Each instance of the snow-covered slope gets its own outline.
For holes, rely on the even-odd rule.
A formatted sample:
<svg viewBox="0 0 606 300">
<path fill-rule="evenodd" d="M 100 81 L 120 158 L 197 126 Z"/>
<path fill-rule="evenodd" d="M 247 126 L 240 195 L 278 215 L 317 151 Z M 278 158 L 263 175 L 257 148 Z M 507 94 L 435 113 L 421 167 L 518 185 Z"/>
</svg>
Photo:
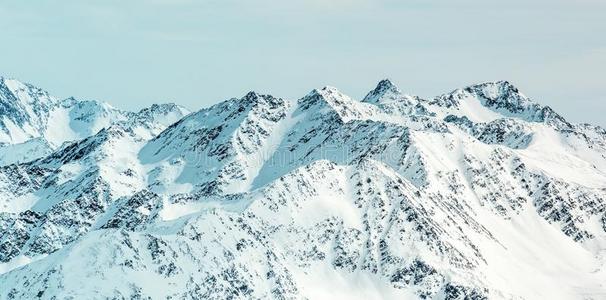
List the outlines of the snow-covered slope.
<svg viewBox="0 0 606 300">
<path fill-rule="evenodd" d="M 117 123 L 126 123 L 135 126 L 141 135 L 150 138 L 189 113 L 186 109 L 174 104 L 155 104 L 136 113 L 119 110 L 106 103 L 88 100 L 84 101 L 71 98 L 60 100 L 50 96 L 44 91 L 29 84 L 23 83 L 16 80 L 0 77 L 0 165 L 5 165 L 21 162 L 27 162 L 47 155 L 64 143 L 79 140 L 93 135 L 103 129 Z"/>
<path fill-rule="evenodd" d="M 5 144 L 16 144 L 25 142 L 32 138 L 40 136 L 40 132 L 45 126 L 46 121 L 49 117 L 49 111 L 56 105 L 57 101 L 46 92 L 29 84 L 22 83 L 16 80 L 0 77 L 0 143 Z"/>
<path fill-rule="evenodd" d="M 70 110 L 54 109 L 52 113 L 83 116 L 53 120 L 71 120 L 56 140 L 77 140 L 57 146 L 48 135 L 33 136 L 18 146 L 25 150 L 48 144 L 43 156 L 28 162 L 0 167 L 0 274 L 0 299 L 56 298 L 199 298 L 356 299 L 602 299 L 606 294 L 606 130 L 592 125 L 570 123 L 548 107 L 535 103 L 506 81 L 477 84 L 429 100 L 404 94 L 390 80 L 383 80 L 360 102 L 331 87 L 316 89 L 298 100 L 287 100 L 252 92 L 185 116 L 184 110 L 172 105 L 153 106 L 138 113 L 123 114 L 100 103 L 57 104 Z"/>
</svg>

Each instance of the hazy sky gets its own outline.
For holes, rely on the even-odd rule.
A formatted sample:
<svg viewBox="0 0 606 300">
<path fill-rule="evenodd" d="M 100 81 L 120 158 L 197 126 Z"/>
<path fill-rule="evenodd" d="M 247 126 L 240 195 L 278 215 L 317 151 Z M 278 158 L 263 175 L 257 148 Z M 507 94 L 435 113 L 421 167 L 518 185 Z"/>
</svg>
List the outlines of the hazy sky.
<svg viewBox="0 0 606 300">
<path fill-rule="evenodd" d="M 329 1 L 272 0 L 250 1 L 221 0 L 213 1 L 165 0 L 41 1 L 0 1 L 0 74 L 35 84 L 60 97 L 72 96 L 106 101 L 117 107 L 135 110 L 154 102 L 172 101 L 196 110 L 230 97 L 241 96 L 251 89 L 288 98 L 299 98 L 317 86 L 332 85 L 355 98 L 360 98 L 382 78 L 391 77 L 405 92 L 424 96 L 434 96 L 472 83 L 502 79 L 510 80 L 534 100 L 551 106 L 572 121 L 586 121 L 606 126 L 606 0 L 555 0 L 473 1 L 433 0 L 395 1 L 345 0 Z"/>
</svg>

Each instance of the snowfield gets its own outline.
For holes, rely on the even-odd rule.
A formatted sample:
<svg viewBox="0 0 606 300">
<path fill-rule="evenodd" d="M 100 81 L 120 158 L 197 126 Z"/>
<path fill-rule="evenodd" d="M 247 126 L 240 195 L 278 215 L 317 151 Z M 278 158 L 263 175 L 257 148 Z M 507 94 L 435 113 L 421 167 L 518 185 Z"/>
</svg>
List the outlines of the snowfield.
<svg viewBox="0 0 606 300">
<path fill-rule="evenodd" d="M 32 85 L 1 77 L 0 81 L 0 299 L 539 299 L 606 299 L 606 130 L 594 125 L 570 123 L 550 108 L 533 102 L 507 81 L 480 83 L 429 99 L 405 94 L 389 80 L 383 80 L 359 102 L 332 87 L 317 88 L 296 101 L 253 92 L 192 113 L 175 104 L 153 105 L 136 113 L 118 110 L 105 103 L 72 99 L 58 100 Z"/>
</svg>

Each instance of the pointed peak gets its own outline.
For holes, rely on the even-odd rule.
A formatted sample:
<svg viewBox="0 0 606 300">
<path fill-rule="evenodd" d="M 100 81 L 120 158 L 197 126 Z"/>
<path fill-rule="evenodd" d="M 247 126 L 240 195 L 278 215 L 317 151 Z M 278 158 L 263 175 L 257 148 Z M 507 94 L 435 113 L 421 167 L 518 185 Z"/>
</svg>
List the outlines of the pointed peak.
<svg viewBox="0 0 606 300">
<path fill-rule="evenodd" d="M 204 108 L 192 113 L 185 108 L 183 108 L 192 119 L 205 118 L 210 114 L 212 115 L 221 114 L 227 112 L 233 112 L 234 114 L 238 114 L 246 112 L 256 106 L 263 105 L 284 105 L 285 101 L 281 98 L 278 98 L 271 95 L 261 94 L 255 91 L 250 91 L 241 97 L 233 97 L 206 108 Z"/>
<path fill-rule="evenodd" d="M 377 85 L 373 91 L 376 93 L 380 93 L 384 94 L 388 92 L 397 93 L 401 93 L 401 92 L 397 86 L 390 79 L 386 78 L 381 80 L 380 80 Z"/>
<path fill-rule="evenodd" d="M 319 89 L 315 89 L 302 98 L 297 101 L 301 110 L 306 110 L 312 107 L 325 108 L 329 108 L 329 110 L 337 111 L 337 112 L 341 117 L 345 117 L 349 115 L 348 111 L 356 110 L 356 101 L 341 92 L 337 88 L 330 86 L 326 86 Z"/>
<path fill-rule="evenodd" d="M 208 109 L 212 110 L 214 108 L 218 108 L 223 109 L 224 106 L 230 107 L 234 105 L 240 107 L 246 107 L 256 104 L 263 96 L 254 91 L 249 91 L 243 96 L 239 98 L 238 97 L 234 97 L 226 101 L 221 102 L 208 108 Z M 206 109 L 201 110 L 205 111 Z"/>
<path fill-rule="evenodd" d="M 377 87 L 376 86 L 375 90 L 380 89 L 380 90 L 397 89 L 397 87 L 389 78 L 385 78 L 378 82 Z"/>
<path fill-rule="evenodd" d="M 250 91 L 242 98 L 245 99 L 249 99 L 251 100 L 259 98 L 260 95 L 256 92 L 254 91 Z"/>
<path fill-rule="evenodd" d="M 387 102 L 392 102 L 404 96 L 400 90 L 391 80 L 386 78 L 378 82 L 377 86 L 364 97 L 363 102 L 371 103 L 376 104 Z"/>
<path fill-rule="evenodd" d="M 31 84 L 7 77 L 0 77 L 0 101 L 21 102 L 30 105 L 36 105 L 49 106 L 54 105 L 57 101 L 54 97 L 50 96 L 48 92 Z"/>
<path fill-rule="evenodd" d="M 234 97 L 216 104 L 210 107 L 202 109 L 193 114 L 203 116 L 210 114 L 219 114 L 225 112 L 232 112 L 235 114 L 239 114 L 246 113 L 252 109 L 260 107 L 268 107 L 272 108 L 287 105 L 285 100 L 268 94 L 264 94 L 254 91 L 250 91 L 240 98 Z"/>
<path fill-rule="evenodd" d="M 324 87 L 318 89 L 318 88 L 314 89 L 304 97 L 301 100 L 312 98 L 321 98 L 325 100 L 323 101 L 333 102 L 334 100 L 343 99 L 349 99 L 349 97 L 348 96 L 344 94 L 335 87 L 331 86 L 324 86 Z"/>
<path fill-rule="evenodd" d="M 313 89 L 312 91 L 311 91 L 305 96 L 298 101 L 308 102 L 313 99 L 323 99 L 324 102 L 328 101 L 330 102 L 332 98 L 342 98 L 347 97 L 347 96 L 340 92 L 336 87 L 330 86 L 323 86 L 325 87 Z"/>
<path fill-rule="evenodd" d="M 246 103 L 256 103 L 260 101 L 273 102 L 283 102 L 282 98 L 275 97 L 269 94 L 262 94 L 255 91 L 250 91 L 243 97 L 240 100 Z"/>
</svg>

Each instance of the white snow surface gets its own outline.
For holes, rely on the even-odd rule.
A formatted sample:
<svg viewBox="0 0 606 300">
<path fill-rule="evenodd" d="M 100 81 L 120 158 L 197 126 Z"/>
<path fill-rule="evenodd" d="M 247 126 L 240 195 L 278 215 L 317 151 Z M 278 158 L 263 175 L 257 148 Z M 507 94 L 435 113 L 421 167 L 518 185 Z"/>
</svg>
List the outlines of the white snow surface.
<svg viewBox="0 0 606 300">
<path fill-rule="evenodd" d="M 251 92 L 190 114 L 176 105 L 155 105 L 136 113 L 123 112 L 103 103 L 70 99 L 58 101 L 34 87 L 2 79 L 4 109 L 0 175 L 0 299 L 105 299 L 109 298 L 196 299 L 421 299 L 606 299 L 606 131 L 598 126 L 570 123 L 549 108 L 531 101 L 506 80 L 469 86 L 428 100 L 405 94 L 389 80 L 383 80 L 360 102 L 331 87 L 318 88 L 296 101 Z"/>
<path fill-rule="evenodd" d="M 77 141 L 93 135 L 113 124 L 125 123 L 143 137 L 149 139 L 190 112 L 184 108 L 174 104 L 157 104 L 135 113 L 117 109 L 106 103 L 89 100 L 79 100 L 72 98 L 58 100 L 44 91 L 29 84 L 23 83 L 16 80 L 0 77 L 0 165 L 6 165 L 23 162 L 28 162 L 48 155 L 51 151 L 59 148 L 63 143 Z"/>
</svg>

